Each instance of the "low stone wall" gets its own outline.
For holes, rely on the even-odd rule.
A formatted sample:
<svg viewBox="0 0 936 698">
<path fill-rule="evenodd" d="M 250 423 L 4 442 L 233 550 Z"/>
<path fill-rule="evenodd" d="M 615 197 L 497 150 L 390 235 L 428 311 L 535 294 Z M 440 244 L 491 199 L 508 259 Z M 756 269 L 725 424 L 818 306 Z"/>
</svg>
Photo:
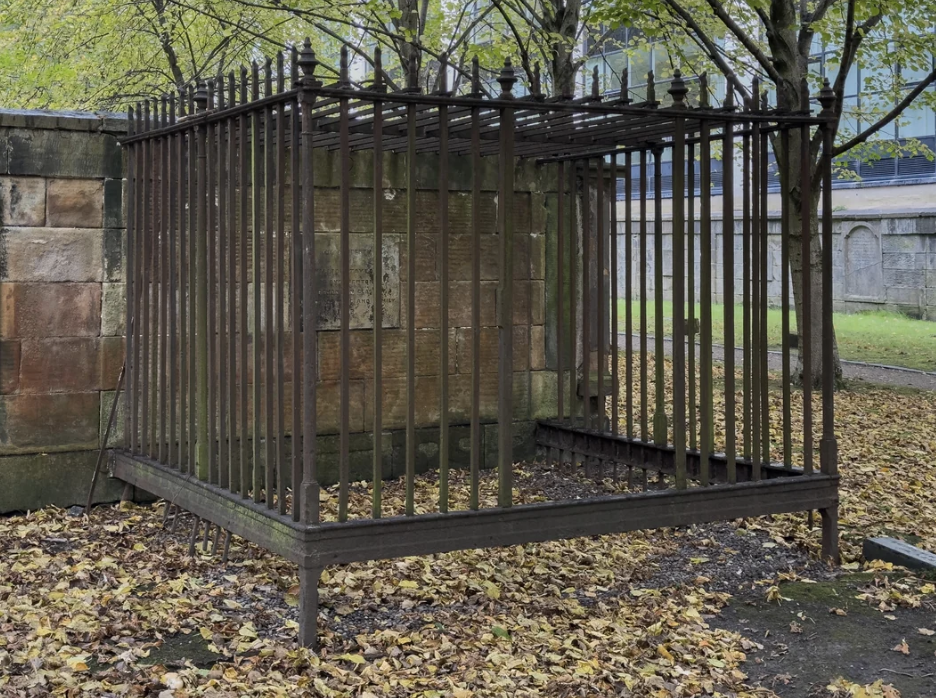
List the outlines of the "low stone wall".
<svg viewBox="0 0 936 698">
<path fill-rule="evenodd" d="M 836 310 L 847 312 L 880 309 L 900 312 L 916 318 L 936 320 L 936 211 L 833 211 L 833 294 Z M 771 214 L 768 224 L 768 294 L 771 305 L 779 305 L 781 300 L 781 263 L 779 214 Z M 713 221 L 713 285 L 717 294 L 722 295 L 724 277 L 722 220 Z M 664 296 L 670 298 L 672 287 L 672 221 L 663 220 Z M 626 229 L 623 223 L 618 224 L 618 280 L 621 298 L 626 292 L 625 261 Z M 735 290 L 740 289 L 743 276 L 741 234 L 741 223 L 735 222 Z M 648 293 L 654 289 L 652 223 L 648 227 Z M 695 241 L 695 286 L 699 289 L 700 245 L 698 226 Z M 634 260 L 638 257 L 638 226 L 633 224 L 630 242 Z M 633 277 L 635 298 L 638 291 L 638 269 L 635 262 Z"/>
<path fill-rule="evenodd" d="M 122 157 L 116 138 L 124 129 L 123 120 L 89 115 L 0 112 L 0 511 L 33 508 L 51 503 L 63 505 L 74 503 L 77 489 L 88 486 L 124 354 L 123 273 Z M 98 495 L 102 500 L 115 498 L 115 484 L 103 483 Z"/>
</svg>

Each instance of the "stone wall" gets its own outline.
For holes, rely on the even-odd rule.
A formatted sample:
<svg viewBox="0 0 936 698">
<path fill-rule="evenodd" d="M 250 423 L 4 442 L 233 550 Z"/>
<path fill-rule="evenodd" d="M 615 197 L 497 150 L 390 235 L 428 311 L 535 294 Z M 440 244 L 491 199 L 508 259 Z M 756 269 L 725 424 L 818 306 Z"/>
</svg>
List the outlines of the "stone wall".
<svg viewBox="0 0 936 698">
<path fill-rule="evenodd" d="M 0 111 L 0 512 L 84 502 L 124 356 L 125 331 L 123 159 L 117 139 L 125 130 L 124 118 L 79 114 Z M 515 218 L 514 400 L 518 453 L 532 448 L 532 419 L 554 413 L 557 376 L 547 366 L 547 273 L 554 260 L 545 253 L 555 234 L 555 169 L 520 163 L 516 171 Z M 418 163 L 416 277 L 418 470 L 432 467 L 437 458 L 439 403 L 439 241 L 437 156 L 424 155 Z M 384 354 L 383 409 L 388 476 L 402 471 L 405 421 L 406 221 L 404 157 L 387 153 L 384 168 Z M 355 153 L 351 170 L 352 288 L 351 377 L 352 477 L 370 476 L 374 392 L 371 359 L 372 197 L 369 153 Z M 339 363 L 337 321 L 339 201 L 335 154 L 316 153 L 316 238 L 321 296 L 319 367 L 320 472 L 326 484 L 336 473 Z M 455 468 L 468 460 L 471 368 L 470 287 L 471 174 L 469 159 L 453 157 L 450 166 L 450 330 L 451 462 Z M 485 461 L 494 464 L 497 440 L 497 235 L 497 161 L 488 157 L 484 162 L 482 193 L 482 297 L 481 407 Z M 101 502 L 119 497 L 117 484 L 104 478 L 97 492 Z M 121 408 L 111 446 L 124 440 L 125 414 Z M 291 360 L 287 355 L 286 398 L 291 395 Z"/>
<path fill-rule="evenodd" d="M 834 298 L 836 311 L 848 312 L 880 309 L 900 312 L 916 318 L 936 320 L 936 212 L 893 211 L 833 211 L 833 254 Z M 780 217 L 772 214 L 768 224 L 768 293 L 770 304 L 780 305 L 781 284 Z M 724 276 L 722 222 L 713 221 L 713 283 L 717 294 L 721 295 Z M 664 295 L 669 299 L 672 288 L 672 220 L 664 220 Z M 626 289 L 624 264 L 627 239 L 624 223 L 619 223 L 619 254 L 618 276 L 620 289 Z M 735 222 L 735 290 L 740 290 L 743 270 L 741 263 L 741 223 Z M 653 289 L 653 260 L 652 223 L 648 227 L 648 293 Z M 631 238 L 632 252 L 635 263 L 633 274 L 635 296 L 638 290 L 637 281 L 638 227 L 633 225 Z M 699 287 L 699 239 L 697 226 L 695 246 L 696 256 L 696 291 Z"/>
<path fill-rule="evenodd" d="M 123 130 L 123 120 L 90 115 L 0 112 L 0 512 L 52 504 L 66 505 L 82 499 L 87 490 L 124 353 L 123 288 L 122 156 L 115 136 Z M 98 492 L 101 499 L 113 499 L 117 493 L 115 484 L 105 482 Z"/>
</svg>

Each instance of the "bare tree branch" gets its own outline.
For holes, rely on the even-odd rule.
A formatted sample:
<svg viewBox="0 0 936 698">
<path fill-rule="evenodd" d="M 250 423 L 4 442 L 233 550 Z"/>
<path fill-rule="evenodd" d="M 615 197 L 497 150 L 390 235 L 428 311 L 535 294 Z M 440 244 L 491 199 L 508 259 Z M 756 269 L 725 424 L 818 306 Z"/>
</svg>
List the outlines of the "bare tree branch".
<svg viewBox="0 0 936 698">
<path fill-rule="evenodd" d="M 918 96 L 936 81 L 936 69 L 934 69 L 890 111 L 874 124 L 848 141 L 833 149 L 833 157 L 837 157 L 852 148 L 868 140 L 868 138 L 882 129 L 898 117 L 914 100 Z"/>
<path fill-rule="evenodd" d="M 770 59 L 757 44 L 726 11 L 724 7 L 719 0 L 706 0 L 716 15 L 760 65 L 774 83 L 780 83 L 782 79 Z"/>
</svg>

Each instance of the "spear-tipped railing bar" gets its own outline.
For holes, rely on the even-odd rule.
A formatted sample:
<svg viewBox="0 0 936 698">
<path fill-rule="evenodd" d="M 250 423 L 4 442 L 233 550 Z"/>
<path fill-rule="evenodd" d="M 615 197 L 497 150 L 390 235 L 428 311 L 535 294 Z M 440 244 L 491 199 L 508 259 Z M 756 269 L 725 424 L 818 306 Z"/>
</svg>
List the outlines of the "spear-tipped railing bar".
<svg viewBox="0 0 936 698">
<path fill-rule="evenodd" d="M 472 511 L 479 508 L 479 487 L 482 452 L 482 439 L 480 419 L 481 373 L 480 351 L 481 347 L 481 217 L 481 190 L 482 164 L 480 152 L 480 109 L 476 106 L 471 108 L 471 171 L 472 175 L 471 206 L 471 305 L 472 351 L 470 425 L 470 467 L 469 506 Z M 480 72 L 478 59 L 476 55 L 472 60 L 471 73 L 471 85 L 472 93 L 481 94 Z"/>
<path fill-rule="evenodd" d="M 508 58 L 497 79 L 501 87 L 500 100 L 508 105 L 501 109 L 502 139 L 499 168 L 500 193 L 498 206 L 500 243 L 500 279 L 498 303 L 499 344 L 498 363 L 499 374 L 498 397 L 498 505 L 503 508 L 512 506 L 513 463 L 513 309 L 514 229 L 513 197 L 514 191 L 514 114 L 512 89 L 517 80 L 514 71 Z M 527 303 L 532 302 L 532 297 L 528 294 Z"/>
<path fill-rule="evenodd" d="M 723 125 L 722 140 L 722 189 L 723 211 L 722 221 L 723 241 L 723 275 L 724 346 L 729 349 L 724 352 L 725 451 L 727 464 L 728 481 L 732 484 L 736 482 L 735 369 L 735 333 L 734 316 L 735 300 L 734 281 L 735 277 L 734 248 L 735 216 L 734 209 L 734 151 L 735 143 L 734 124 L 727 122 Z M 732 108 L 733 92 L 729 89 L 726 96 L 726 108 Z"/>
<path fill-rule="evenodd" d="M 764 389 L 760 367 L 763 348 L 761 344 L 761 280 L 760 252 L 763 241 L 761 237 L 762 225 L 761 189 L 764 184 L 762 178 L 761 136 L 759 124 L 755 122 L 752 126 L 751 145 L 751 195 L 750 247 L 751 287 L 750 330 L 751 334 L 750 367 L 746 367 L 750 374 L 751 388 L 750 408 L 751 420 L 751 448 L 748 454 L 752 461 L 758 464 L 762 451 L 762 435 L 761 396 Z M 760 95 L 759 80 L 754 78 L 750 107 L 755 112 L 759 107 Z M 754 480 L 760 479 L 760 467 L 754 467 Z"/>
<path fill-rule="evenodd" d="M 275 328 L 273 348 L 275 357 L 276 393 L 275 411 L 276 490 L 277 507 L 280 514 L 287 514 L 286 479 L 287 467 L 285 445 L 287 416 L 285 406 L 285 370 L 286 340 L 285 331 L 287 259 L 285 242 L 286 234 L 286 200 L 287 196 L 286 181 L 286 131 L 287 119 L 285 111 L 286 102 L 281 102 L 276 110 L 275 196 L 277 201 L 275 235 Z M 276 93 L 283 93 L 285 86 L 284 52 L 280 51 L 277 55 L 277 72 Z"/>
<path fill-rule="evenodd" d="M 664 275 L 662 189 L 662 159 L 664 148 L 657 146 L 653 148 L 654 162 L 654 300 L 654 377 L 655 405 L 653 419 L 653 443 L 666 446 L 668 440 L 668 415 L 666 410 L 665 379 L 664 310 Z"/>
<path fill-rule="evenodd" d="M 289 283 L 291 319 L 292 416 L 290 445 L 291 455 L 292 519 L 297 522 L 301 520 L 302 439 L 302 385 L 300 364 L 302 353 L 302 289 L 301 285 L 302 273 L 301 207 L 302 193 L 300 184 L 301 160 L 301 132 L 299 96 L 290 104 L 290 188 L 291 198 L 290 233 L 290 276 Z M 290 54 L 290 77 L 295 82 L 300 82 L 298 47 L 292 46 Z M 226 539 L 225 550 L 229 546 Z"/>
<path fill-rule="evenodd" d="M 218 165 L 217 190 L 218 211 L 217 218 L 217 312 L 218 321 L 217 344 L 217 367 L 218 383 L 217 387 L 218 409 L 218 482 L 221 487 L 231 490 L 231 456 L 230 445 L 233 441 L 233 434 L 229 428 L 229 412 L 233 408 L 228 391 L 229 377 L 228 351 L 229 323 L 227 302 L 229 282 L 228 277 L 228 259 L 229 237 L 231 228 L 229 216 L 234 207 L 229 185 L 232 180 L 230 161 L 229 137 L 228 133 L 230 126 L 229 122 L 219 122 L 217 129 L 217 161 Z M 218 108 L 223 109 L 225 105 L 225 86 L 223 74 L 218 76 Z"/>
<path fill-rule="evenodd" d="M 673 334 L 672 348 L 673 434 L 675 481 L 677 489 L 687 488 L 686 463 L 686 426 L 685 303 L 685 167 L 686 162 L 685 143 L 685 120 L 679 116 L 674 122 L 672 173 L 672 220 L 673 242 L 672 262 Z M 675 107 L 687 109 L 685 101 L 688 90 L 681 76 L 680 70 L 676 70 L 672 84 L 668 91 Z M 658 306 L 657 312 L 662 312 L 662 306 Z"/>
<path fill-rule="evenodd" d="M 633 365 L 633 300 L 634 296 L 633 265 L 633 208 L 632 204 L 633 194 L 633 166 L 631 153 L 626 153 L 624 162 L 625 216 L 624 240 L 625 248 L 625 286 L 626 290 L 625 321 L 625 435 L 629 438 L 635 438 L 634 426 Z M 626 69 L 622 85 L 622 94 L 626 99 Z M 631 485 L 632 471 L 629 466 L 629 488 Z"/>
<path fill-rule="evenodd" d="M 708 124 L 704 124 L 700 136 L 700 320 L 700 434 L 701 484 L 706 487 L 710 481 L 709 455 L 715 450 L 714 439 L 714 409 L 712 313 L 713 284 L 712 279 L 712 257 L 713 241 L 711 199 L 712 194 L 711 187 L 711 144 Z M 707 79 L 702 79 L 702 100 L 708 100 Z M 733 274 L 733 269 L 722 274 Z"/>
<path fill-rule="evenodd" d="M 448 187 L 449 167 L 448 106 L 440 105 L 438 109 L 439 149 L 439 224 L 440 238 L 439 242 L 440 312 L 439 344 L 440 348 L 439 379 L 439 510 L 444 513 L 448 511 L 449 497 L 449 456 L 450 446 L 449 421 L 449 219 Z M 443 52 L 440 63 L 440 85 L 439 94 L 448 94 L 447 77 L 448 68 L 447 55 Z"/>
<path fill-rule="evenodd" d="M 341 141 L 340 160 L 340 237 L 339 241 L 340 307 L 339 314 L 340 340 L 339 484 L 338 521 L 347 521 L 350 478 L 350 271 L 350 182 L 351 157 L 349 145 L 349 111 L 348 98 L 340 101 L 341 109 L 340 118 L 341 122 L 340 137 Z M 342 46 L 340 57 L 340 73 L 339 84 L 347 89 L 351 89 L 348 74 L 348 51 L 346 46 Z M 414 255 L 415 249 L 410 247 L 407 254 Z M 409 182 L 410 187 L 415 187 L 415 182 Z M 414 305 L 408 309 L 413 313 Z"/>
</svg>

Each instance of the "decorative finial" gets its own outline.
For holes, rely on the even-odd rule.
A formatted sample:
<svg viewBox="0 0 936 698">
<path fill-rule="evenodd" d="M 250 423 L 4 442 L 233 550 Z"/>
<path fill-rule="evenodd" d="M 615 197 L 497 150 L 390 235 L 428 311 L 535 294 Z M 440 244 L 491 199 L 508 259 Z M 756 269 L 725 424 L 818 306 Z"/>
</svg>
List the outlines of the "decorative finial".
<svg viewBox="0 0 936 698">
<path fill-rule="evenodd" d="M 759 78 L 755 76 L 752 81 L 751 95 L 748 104 L 750 111 L 758 111 L 760 100 L 760 82 Z"/>
<path fill-rule="evenodd" d="M 203 80 L 199 79 L 196 84 L 194 96 L 195 105 L 198 112 L 204 112 L 208 107 L 209 96 L 206 84 Z"/>
<path fill-rule="evenodd" d="M 517 80 L 514 69 L 511 62 L 510 57 L 507 57 L 501 70 L 497 80 L 501 87 L 500 99 L 513 99 L 512 89 Z"/>
<path fill-rule="evenodd" d="M 349 67 L 348 48 L 346 44 L 342 44 L 340 51 L 339 74 L 338 87 L 344 89 L 351 88 L 351 83 L 349 77 Z"/>
<path fill-rule="evenodd" d="M 703 72 L 699 77 L 700 96 L 699 101 L 699 106 L 706 109 L 710 107 L 707 73 Z M 730 92 L 730 88 L 729 86 L 728 92 Z"/>
<path fill-rule="evenodd" d="M 654 71 L 650 70 L 647 76 L 646 101 L 651 104 L 656 104 L 656 99 L 654 77 Z"/>
<path fill-rule="evenodd" d="M 448 56 L 447 52 L 442 52 L 440 55 L 440 61 L 439 88 L 438 95 L 445 96 L 451 95 L 448 89 Z"/>
<path fill-rule="evenodd" d="M 620 98 L 620 102 L 624 104 L 628 104 L 632 101 L 629 97 L 629 71 L 627 67 L 625 67 L 622 72 L 621 77 Z"/>
<path fill-rule="evenodd" d="M 672 97 L 673 103 L 673 108 L 681 109 L 686 107 L 685 101 L 688 89 L 681 75 L 681 71 L 676 69 L 668 93 Z"/>
<path fill-rule="evenodd" d="M 730 83 L 726 85 L 726 93 L 724 103 L 724 108 L 729 111 L 733 111 L 735 106 L 735 100 L 734 87 Z"/>
<path fill-rule="evenodd" d="M 805 114 L 809 114 L 811 110 L 810 101 L 810 93 L 807 78 L 801 78 L 800 91 L 801 112 Z"/>
<path fill-rule="evenodd" d="M 301 82 L 304 87 L 319 87 L 321 83 L 315 79 L 314 73 L 316 68 L 320 63 L 317 59 L 309 38 L 305 38 L 302 49 L 300 52 L 298 64 L 302 74 Z"/>
<path fill-rule="evenodd" d="M 818 100 L 822 108 L 819 116 L 834 116 L 834 109 L 836 102 L 836 97 L 834 91 L 831 86 L 828 77 L 824 79 L 823 85 L 818 95 Z"/>
<path fill-rule="evenodd" d="M 471 89 L 467 96 L 478 99 L 483 96 L 480 77 L 480 68 L 479 59 L 476 54 L 472 59 L 471 64 Z"/>
<path fill-rule="evenodd" d="M 592 73 L 591 96 L 593 100 L 600 100 L 599 74 L 598 65 L 595 65 L 593 69 Z"/>
<path fill-rule="evenodd" d="M 382 65 L 382 55 L 381 48 L 377 45 L 374 52 L 374 67 L 375 75 L 372 89 L 376 92 L 386 92 L 386 87 L 384 80 Z"/>
<path fill-rule="evenodd" d="M 761 95 L 761 111 L 767 112 L 769 108 L 769 103 L 767 91 L 765 90 Z"/>
</svg>

